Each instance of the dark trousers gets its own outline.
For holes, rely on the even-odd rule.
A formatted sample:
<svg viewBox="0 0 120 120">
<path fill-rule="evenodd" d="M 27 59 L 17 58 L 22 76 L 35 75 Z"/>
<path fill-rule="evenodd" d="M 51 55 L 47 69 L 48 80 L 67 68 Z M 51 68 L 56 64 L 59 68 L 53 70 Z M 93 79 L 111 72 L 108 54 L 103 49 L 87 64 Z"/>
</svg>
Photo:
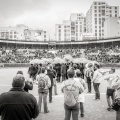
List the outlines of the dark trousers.
<svg viewBox="0 0 120 120">
<path fill-rule="evenodd" d="M 80 108 L 81 114 L 84 114 L 84 103 L 82 102 L 80 102 Z"/>
<path fill-rule="evenodd" d="M 95 92 L 95 99 L 100 99 L 100 94 L 99 87 L 100 83 L 93 83 L 94 88 Z"/>
<path fill-rule="evenodd" d="M 91 92 L 91 80 L 88 76 L 87 78 L 87 82 L 88 88 L 88 92 Z"/>
<path fill-rule="evenodd" d="M 59 73 L 57 76 L 57 82 L 60 82 L 61 75 Z"/>
<path fill-rule="evenodd" d="M 72 120 L 78 120 L 79 111 L 80 107 L 80 106 L 79 102 L 78 104 L 74 105 L 76 106 L 70 107 L 65 104 L 64 103 L 65 113 L 65 119 L 63 120 L 70 120 L 71 116 L 72 113 Z"/>
<path fill-rule="evenodd" d="M 49 89 L 49 102 L 52 102 L 52 85 Z"/>
<path fill-rule="evenodd" d="M 62 81 L 65 81 L 66 79 L 66 74 L 63 74 L 62 77 Z"/>
</svg>

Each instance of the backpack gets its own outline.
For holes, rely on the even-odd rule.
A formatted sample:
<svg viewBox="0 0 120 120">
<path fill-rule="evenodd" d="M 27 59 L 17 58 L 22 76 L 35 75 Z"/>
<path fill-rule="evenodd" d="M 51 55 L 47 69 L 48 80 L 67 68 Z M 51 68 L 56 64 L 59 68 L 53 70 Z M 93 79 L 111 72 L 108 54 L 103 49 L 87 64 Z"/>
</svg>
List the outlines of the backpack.
<svg viewBox="0 0 120 120">
<path fill-rule="evenodd" d="M 64 101 L 65 99 L 65 104 L 70 107 L 75 106 L 78 102 L 79 93 L 79 89 L 75 86 L 74 85 L 76 81 L 75 81 L 73 85 L 72 84 L 71 88 L 68 88 L 68 85 L 65 85 L 64 89 L 65 97 Z M 63 83 L 65 84 L 65 82 Z"/>
<path fill-rule="evenodd" d="M 38 86 L 39 90 L 44 90 L 44 89 L 46 86 L 45 77 L 46 75 L 43 77 L 40 76 L 38 79 Z"/>
</svg>

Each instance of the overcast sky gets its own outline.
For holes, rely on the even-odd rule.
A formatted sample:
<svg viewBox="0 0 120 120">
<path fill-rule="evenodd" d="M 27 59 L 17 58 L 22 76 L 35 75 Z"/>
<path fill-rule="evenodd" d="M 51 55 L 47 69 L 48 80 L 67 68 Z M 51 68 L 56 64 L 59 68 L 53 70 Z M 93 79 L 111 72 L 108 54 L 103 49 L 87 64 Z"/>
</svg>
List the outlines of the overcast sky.
<svg viewBox="0 0 120 120">
<path fill-rule="evenodd" d="M 17 24 L 24 24 L 32 28 L 39 29 L 47 30 L 52 38 L 52 40 L 55 32 L 55 24 L 61 24 L 63 20 L 69 20 L 70 14 L 73 13 L 82 13 L 86 14 L 86 13 L 90 7 L 93 2 L 93 1 L 97 1 L 99 0 L 0 0 L 0 27 L 7 26 L 14 26 Z M 108 5 L 116 6 L 120 6 L 120 0 L 103 0 L 105 1 L 109 4 Z"/>
</svg>

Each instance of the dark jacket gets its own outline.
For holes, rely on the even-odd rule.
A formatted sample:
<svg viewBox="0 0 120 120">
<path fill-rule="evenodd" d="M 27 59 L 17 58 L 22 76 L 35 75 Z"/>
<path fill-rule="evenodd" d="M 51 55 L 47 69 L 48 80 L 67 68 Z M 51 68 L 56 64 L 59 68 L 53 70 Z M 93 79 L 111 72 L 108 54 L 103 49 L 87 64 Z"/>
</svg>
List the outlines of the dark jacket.
<svg viewBox="0 0 120 120">
<path fill-rule="evenodd" d="M 28 90 L 32 90 L 33 88 L 33 83 L 28 81 L 25 81 L 24 91 L 28 92 Z"/>
<path fill-rule="evenodd" d="M 35 66 L 30 66 L 28 70 L 28 73 L 31 74 L 36 74 L 37 72 L 37 70 Z"/>
<path fill-rule="evenodd" d="M 8 92 L 2 93 L 0 96 L 0 112 L 1 120 L 32 120 L 32 118 L 36 118 L 38 116 L 39 112 L 36 99 L 33 95 L 23 91 L 23 89 L 19 88 L 13 88 Z"/>
<path fill-rule="evenodd" d="M 53 71 L 49 70 L 47 70 L 47 74 L 49 77 L 51 81 L 51 88 L 53 85 L 53 78 L 55 78 L 55 73 L 54 75 Z"/>
</svg>

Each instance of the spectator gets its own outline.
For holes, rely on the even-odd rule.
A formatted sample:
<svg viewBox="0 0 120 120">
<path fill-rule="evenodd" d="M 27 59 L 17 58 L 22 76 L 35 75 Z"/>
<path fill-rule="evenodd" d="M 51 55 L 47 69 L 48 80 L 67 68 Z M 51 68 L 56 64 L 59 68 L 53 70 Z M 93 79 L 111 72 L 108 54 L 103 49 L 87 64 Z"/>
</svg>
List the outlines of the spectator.
<svg viewBox="0 0 120 120">
<path fill-rule="evenodd" d="M 24 91 L 28 92 L 28 90 L 32 90 L 33 88 L 33 84 L 31 80 L 26 80 L 25 82 Z M 19 74 L 23 75 L 23 72 L 22 71 L 18 71 L 17 74 Z"/>
<path fill-rule="evenodd" d="M 0 96 L 0 111 L 1 119 L 4 120 L 32 120 L 32 118 L 36 118 L 38 116 L 39 112 L 36 99 L 33 95 L 27 92 L 24 92 L 23 88 L 24 88 L 25 83 L 25 79 L 23 75 L 19 74 L 17 74 L 13 79 L 12 86 L 13 88 L 8 92 L 2 93 Z"/>
<path fill-rule="evenodd" d="M 107 80 L 108 85 L 107 85 L 106 99 L 107 99 L 108 107 L 107 109 L 109 111 L 112 110 L 112 105 L 114 103 L 114 99 L 115 99 L 114 92 L 115 92 L 115 89 L 114 89 L 111 87 L 112 81 L 118 77 L 115 73 L 115 68 L 111 68 L 111 70 L 109 71 L 109 74 L 104 77 L 104 80 Z M 111 104 L 111 99 L 112 99 L 112 104 Z M 110 99 L 110 98 L 112 98 Z"/>
<path fill-rule="evenodd" d="M 51 86 L 51 82 L 49 77 L 47 77 L 49 76 L 45 74 L 45 69 L 43 66 L 41 69 L 41 72 L 38 78 L 38 89 L 39 99 L 38 104 L 39 108 L 39 112 L 41 112 L 42 100 L 43 98 L 44 108 L 44 113 L 48 113 L 49 111 L 47 105 L 47 97 L 49 89 Z"/>
<path fill-rule="evenodd" d="M 120 120 L 120 78 L 119 77 L 113 81 L 111 87 L 116 90 L 115 95 L 115 100 L 117 103 L 119 107 L 117 111 L 116 109 L 116 120 Z"/>
<path fill-rule="evenodd" d="M 95 70 L 92 81 L 90 82 L 93 82 L 93 86 L 95 91 L 95 96 L 94 100 L 100 100 L 100 95 L 99 86 L 101 82 L 101 79 L 102 75 L 99 71 L 99 65 L 96 64 L 95 66 Z"/>
<path fill-rule="evenodd" d="M 62 82 L 62 87 L 61 89 L 64 94 L 64 100 L 65 116 L 65 120 L 70 120 L 71 115 L 72 113 L 72 116 L 73 120 L 78 120 L 78 116 L 80 107 L 78 96 L 79 98 L 79 93 L 81 93 L 85 90 L 84 89 L 81 83 L 74 80 L 74 77 L 75 73 L 73 69 L 69 69 L 67 72 L 68 76 L 68 80 Z"/>
<path fill-rule="evenodd" d="M 51 87 L 49 87 L 49 103 L 53 102 L 52 101 L 52 92 L 53 84 L 53 80 L 55 77 L 55 75 L 52 70 L 52 69 L 50 65 L 47 69 L 47 75 L 49 76 L 51 83 Z"/>
<path fill-rule="evenodd" d="M 82 74 L 79 69 L 78 71 L 77 69 L 76 73 L 76 77 L 75 80 L 79 82 L 83 85 L 85 91 L 86 87 L 85 81 L 86 80 L 82 79 Z M 79 95 L 80 109 L 81 113 L 81 117 L 84 117 L 84 93 L 82 93 Z"/>
</svg>

